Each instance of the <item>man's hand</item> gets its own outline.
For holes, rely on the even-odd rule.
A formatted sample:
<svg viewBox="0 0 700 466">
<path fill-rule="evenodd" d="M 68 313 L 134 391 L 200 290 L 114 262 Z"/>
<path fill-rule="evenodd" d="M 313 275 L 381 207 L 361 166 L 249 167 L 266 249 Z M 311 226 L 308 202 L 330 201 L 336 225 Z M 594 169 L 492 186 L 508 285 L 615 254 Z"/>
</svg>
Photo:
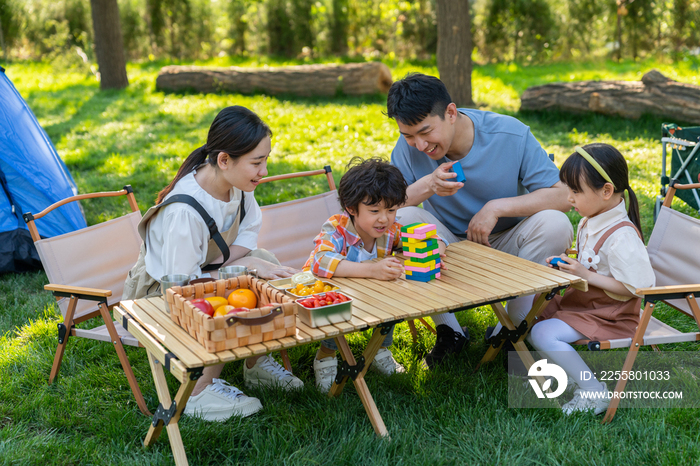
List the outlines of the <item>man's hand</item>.
<svg viewBox="0 0 700 466">
<path fill-rule="evenodd" d="M 468 240 L 491 247 L 488 238 L 495 226 L 499 218 L 496 212 L 493 203 L 489 202 L 479 211 L 472 218 L 468 226 L 468 230 L 466 231 Z"/>
<path fill-rule="evenodd" d="M 377 262 L 372 262 L 372 269 L 371 278 L 382 280 L 393 280 L 401 277 L 404 272 L 403 262 L 397 258 L 392 256 L 393 257 L 387 257 Z"/>
<path fill-rule="evenodd" d="M 459 161 L 454 161 L 442 164 L 433 172 L 428 180 L 429 189 L 434 193 L 440 196 L 450 196 L 455 194 L 460 188 L 464 186 L 464 183 L 460 182 L 456 182 L 451 179 L 457 177 L 457 174 L 450 171 L 451 167 Z"/>
</svg>

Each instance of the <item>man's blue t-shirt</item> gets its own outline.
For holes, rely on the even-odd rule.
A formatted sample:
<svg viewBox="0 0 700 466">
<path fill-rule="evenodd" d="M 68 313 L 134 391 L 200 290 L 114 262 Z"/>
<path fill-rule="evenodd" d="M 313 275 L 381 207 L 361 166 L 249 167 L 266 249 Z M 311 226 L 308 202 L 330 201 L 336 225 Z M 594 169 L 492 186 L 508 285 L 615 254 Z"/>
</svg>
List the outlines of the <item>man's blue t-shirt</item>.
<svg viewBox="0 0 700 466">
<path fill-rule="evenodd" d="M 464 186 L 453 196 L 433 195 L 423 202 L 423 207 L 437 217 L 454 234 L 463 238 L 473 216 L 490 200 L 517 196 L 543 188 L 551 187 L 559 181 L 559 171 L 530 131 L 529 127 L 512 117 L 484 111 L 460 108 L 460 112 L 468 116 L 474 124 L 474 142 L 468 154 L 459 161 L 464 171 L 466 180 Z M 445 157 L 439 161 L 432 160 L 424 153 L 409 145 L 401 135 L 391 155 L 391 162 L 400 169 L 409 185 L 434 171 L 439 165 L 451 161 Z M 508 229 L 521 221 L 522 217 L 499 218 L 492 234 Z"/>
</svg>

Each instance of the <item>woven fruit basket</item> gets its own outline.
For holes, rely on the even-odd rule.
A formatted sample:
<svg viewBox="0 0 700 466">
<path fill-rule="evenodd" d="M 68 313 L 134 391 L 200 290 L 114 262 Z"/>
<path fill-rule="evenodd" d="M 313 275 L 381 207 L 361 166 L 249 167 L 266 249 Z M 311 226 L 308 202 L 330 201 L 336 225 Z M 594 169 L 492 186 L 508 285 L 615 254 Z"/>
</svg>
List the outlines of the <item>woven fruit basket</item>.
<svg viewBox="0 0 700 466">
<path fill-rule="evenodd" d="M 295 335 L 297 307 L 295 303 L 281 291 L 272 287 L 265 282 L 246 275 L 234 278 L 180 287 L 175 286 L 167 290 L 166 296 L 171 312 L 171 319 L 202 344 L 208 352 L 216 352 Z M 251 289 L 258 299 L 258 307 L 249 311 L 214 317 L 208 316 L 189 303 L 194 299 L 218 296 L 227 298 L 230 293 L 238 288 Z"/>
</svg>

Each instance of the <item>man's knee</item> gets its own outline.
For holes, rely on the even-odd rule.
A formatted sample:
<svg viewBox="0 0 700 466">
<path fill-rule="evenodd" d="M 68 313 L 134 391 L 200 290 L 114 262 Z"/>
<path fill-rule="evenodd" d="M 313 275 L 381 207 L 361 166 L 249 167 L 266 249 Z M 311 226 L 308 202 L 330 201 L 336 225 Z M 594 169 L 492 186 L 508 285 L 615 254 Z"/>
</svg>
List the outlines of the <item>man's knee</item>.
<svg viewBox="0 0 700 466">
<path fill-rule="evenodd" d="M 573 239 L 573 228 L 567 215 L 562 212 L 554 210 L 545 210 L 535 214 L 528 219 L 533 223 L 529 227 L 531 240 L 537 242 L 548 255 L 558 255 L 564 253 L 566 249 L 571 246 Z"/>
</svg>

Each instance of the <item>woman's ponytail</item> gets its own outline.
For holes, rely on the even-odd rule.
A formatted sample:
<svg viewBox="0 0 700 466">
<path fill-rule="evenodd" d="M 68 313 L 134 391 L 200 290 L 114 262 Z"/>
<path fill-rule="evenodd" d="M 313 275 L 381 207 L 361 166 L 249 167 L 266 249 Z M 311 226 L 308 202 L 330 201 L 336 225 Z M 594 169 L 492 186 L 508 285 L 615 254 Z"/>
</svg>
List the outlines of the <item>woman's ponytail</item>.
<svg viewBox="0 0 700 466">
<path fill-rule="evenodd" d="M 156 204 L 160 204 L 164 199 L 172 190 L 178 181 L 204 163 L 208 155 L 207 149 L 207 145 L 205 144 L 191 153 L 182 164 L 175 177 L 164 189 L 160 191 L 157 197 Z"/>
</svg>

